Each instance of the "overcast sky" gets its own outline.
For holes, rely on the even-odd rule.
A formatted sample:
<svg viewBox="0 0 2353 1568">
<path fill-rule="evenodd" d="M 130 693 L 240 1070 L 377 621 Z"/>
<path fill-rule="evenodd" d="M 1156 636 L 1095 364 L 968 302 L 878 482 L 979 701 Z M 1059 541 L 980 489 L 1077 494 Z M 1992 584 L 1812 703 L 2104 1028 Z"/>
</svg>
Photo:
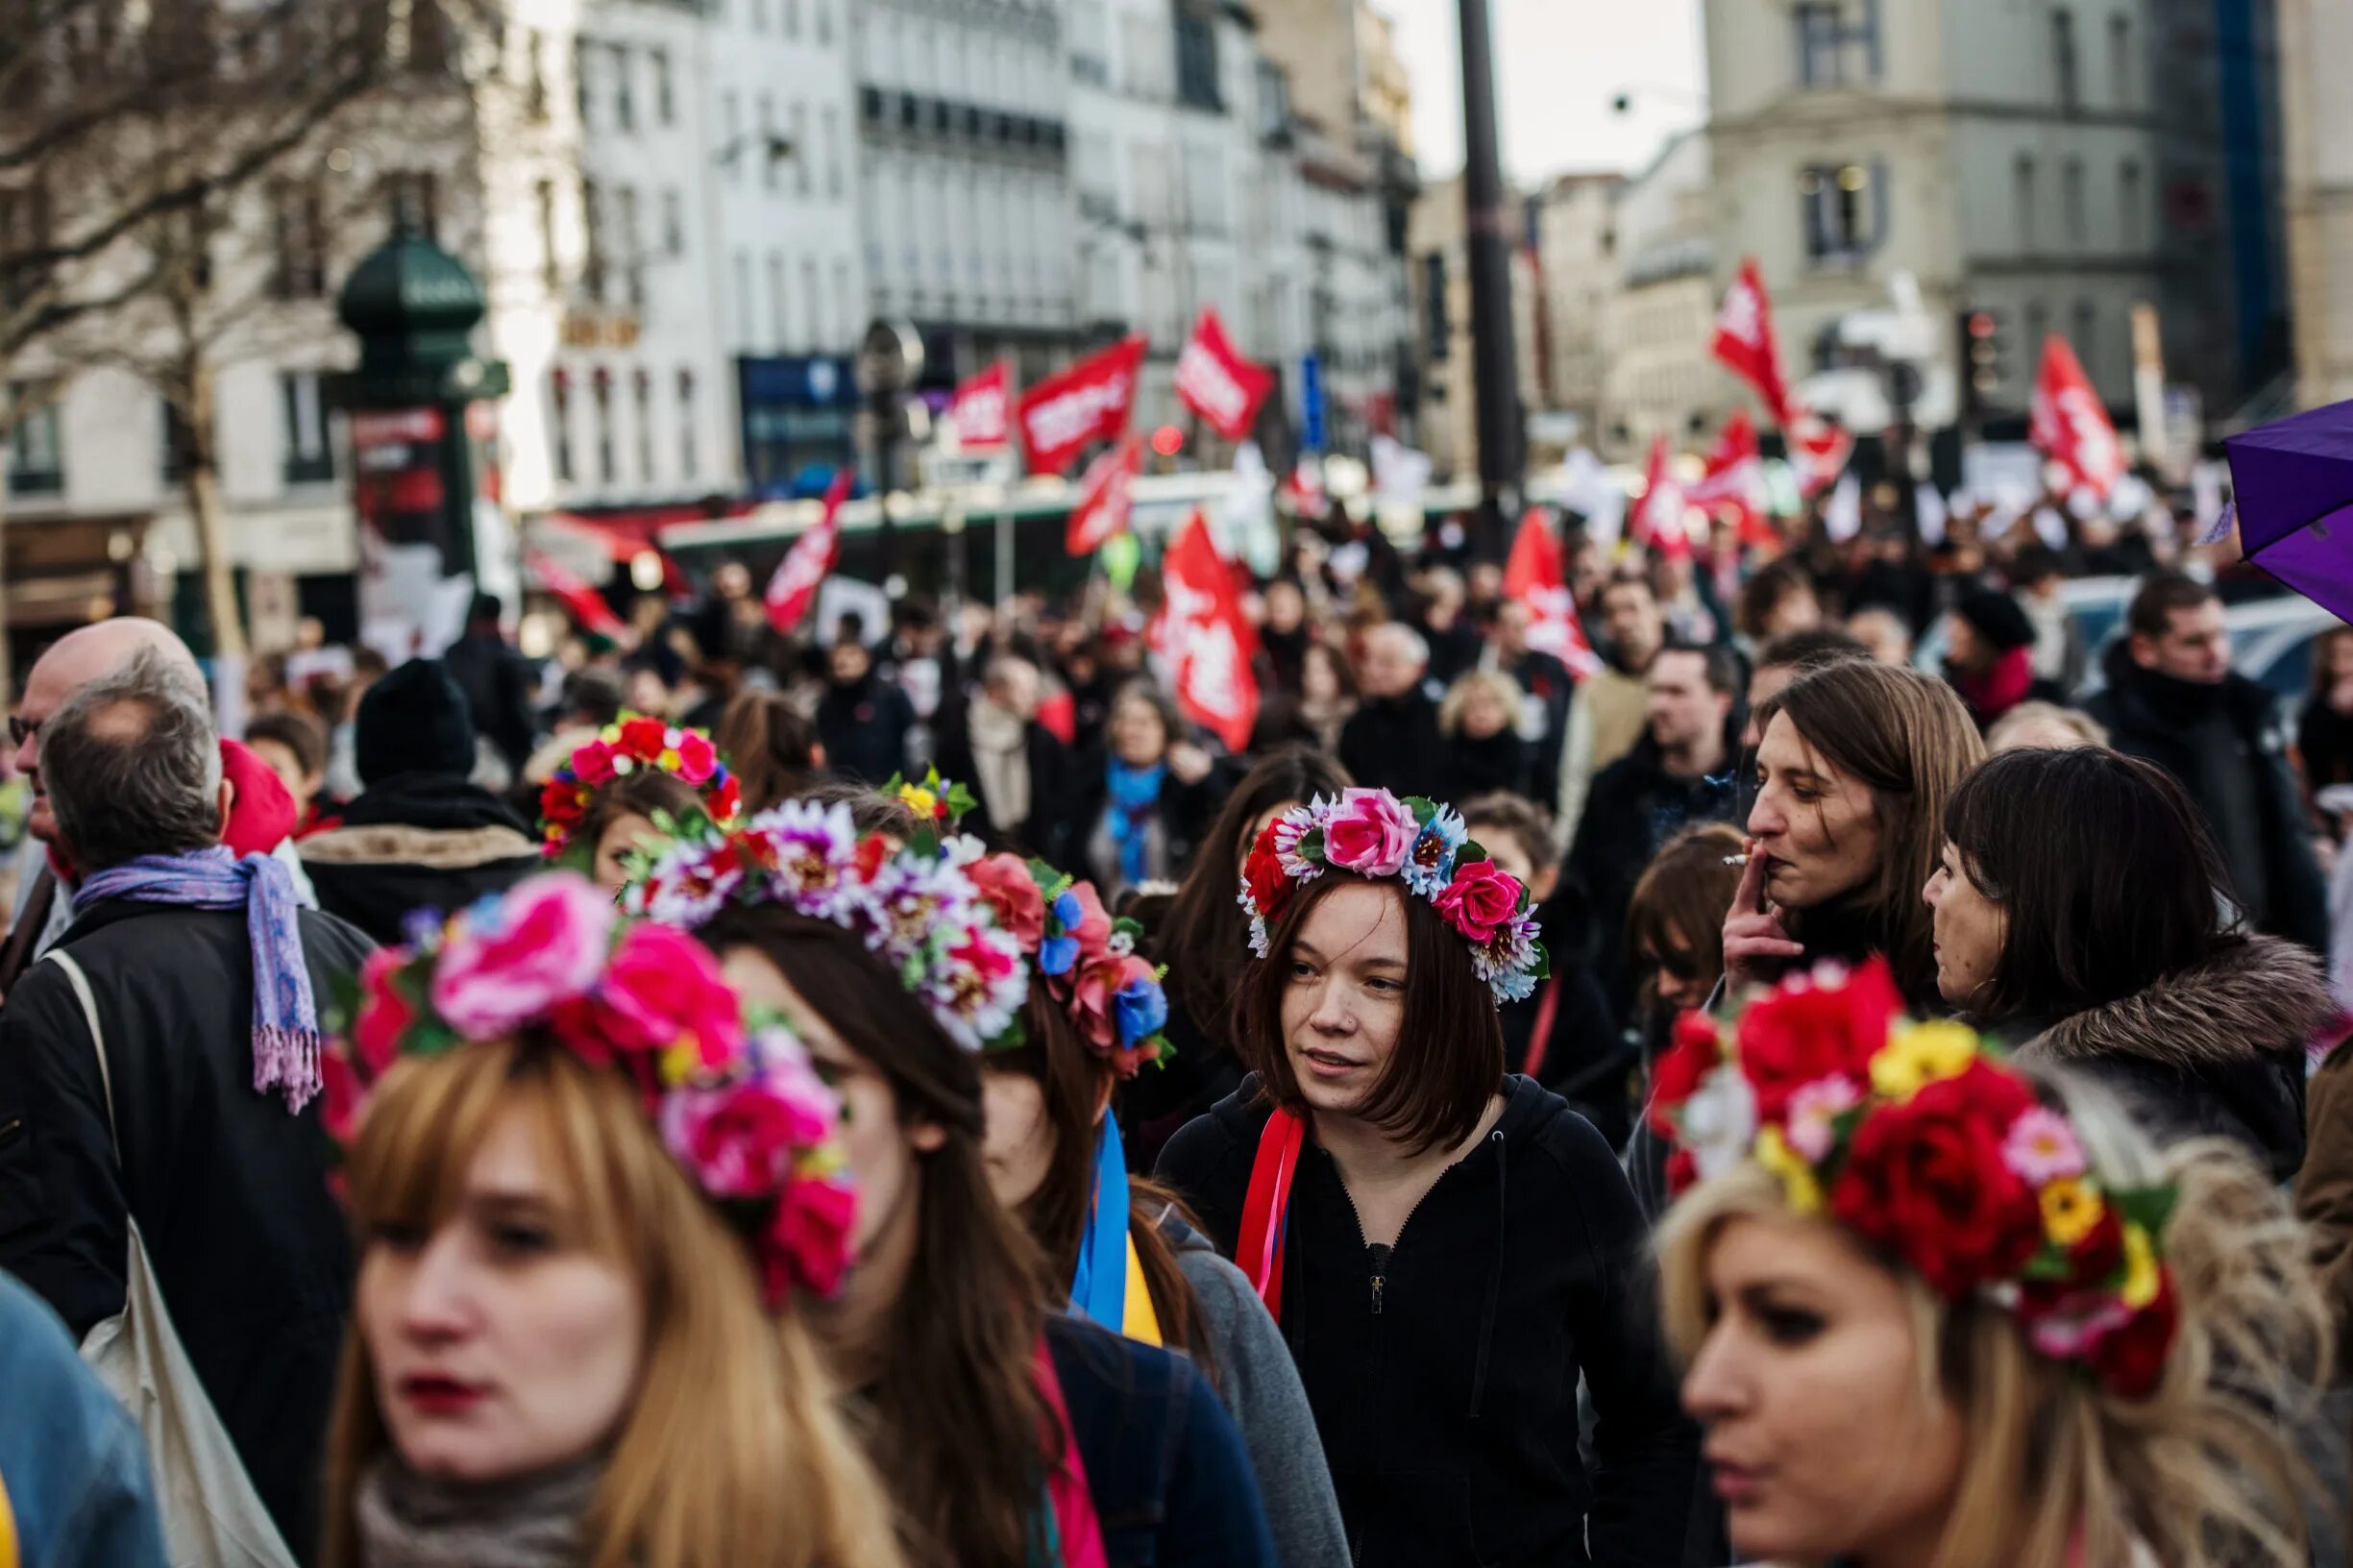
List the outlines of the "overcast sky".
<svg viewBox="0 0 2353 1568">
<path fill-rule="evenodd" d="M 1698 0 L 1492 0 L 1500 72 L 1500 118 L 1505 166 L 1515 183 L 1529 186 L 1556 173 L 1600 169 L 1632 172 L 1645 165 L 1667 135 L 1704 116 L 1695 98 L 1703 86 Z M 1425 177 L 1442 179 L 1459 171 L 1462 145 L 1458 0 L 1376 0 L 1397 22 L 1400 48 L 1411 73 L 1418 162 Z M 1633 113 L 1614 114 L 1610 99 L 1628 89 L 1637 93 Z M 1641 94 L 1644 87 L 1675 90 Z"/>
</svg>

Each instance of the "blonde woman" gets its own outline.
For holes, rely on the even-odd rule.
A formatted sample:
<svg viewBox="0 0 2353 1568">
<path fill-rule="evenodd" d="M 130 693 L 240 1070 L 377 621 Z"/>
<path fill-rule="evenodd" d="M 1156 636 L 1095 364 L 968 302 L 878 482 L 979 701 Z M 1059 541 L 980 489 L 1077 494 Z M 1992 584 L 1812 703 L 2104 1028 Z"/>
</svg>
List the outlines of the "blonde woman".
<svg viewBox="0 0 2353 1568">
<path fill-rule="evenodd" d="M 886 1500 L 842 1421 L 793 1297 L 830 1289 L 845 1267 L 851 1203 L 832 1139 L 837 1107 L 796 1041 L 772 1020 L 748 1026 L 712 959 L 683 935 L 620 921 L 607 896 L 577 876 L 560 872 L 523 883 L 493 910 L 461 916 L 418 950 L 386 950 L 370 963 L 353 1039 L 328 1058 L 329 1127 L 351 1141 L 345 1183 L 361 1256 L 354 1317 L 329 1449 L 326 1561 L 332 1568 L 893 1568 L 900 1562 Z"/>
<path fill-rule="evenodd" d="M 1849 975 L 1826 969 L 1756 1001 L 1731 1025 L 1689 1014 L 1659 1071 L 1652 1115 L 1679 1144 L 1669 1173 L 1685 1190 L 1658 1236 L 1669 1335 L 1686 1360 L 1683 1404 L 1707 1429 L 1705 1453 L 1740 1559 L 1906 1568 L 2303 1568 L 2305 1475 L 2282 1433 L 2319 1383 L 2325 1317 L 2300 1236 L 2272 1186 L 2224 1145 L 2180 1143 L 2162 1156 L 2097 1090 L 2013 1069 L 1958 1023 L 1906 1023 L 1885 966 Z"/>
<path fill-rule="evenodd" d="M 1446 799 L 1464 800 L 1499 791 L 1530 797 L 1533 788 L 1534 749 L 1517 729 L 1526 699 L 1522 688 L 1510 676 L 1495 671 L 1474 670 L 1458 677 L 1448 690 L 1439 707 L 1439 727 L 1446 744 L 1440 793 Z"/>
</svg>

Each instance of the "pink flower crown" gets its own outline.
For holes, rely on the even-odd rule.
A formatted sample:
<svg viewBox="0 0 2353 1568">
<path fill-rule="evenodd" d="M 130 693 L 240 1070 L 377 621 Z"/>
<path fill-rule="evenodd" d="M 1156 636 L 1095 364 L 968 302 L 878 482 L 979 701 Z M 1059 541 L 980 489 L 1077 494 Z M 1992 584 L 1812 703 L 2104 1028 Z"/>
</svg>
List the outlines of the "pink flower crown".
<svg viewBox="0 0 2353 1568">
<path fill-rule="evenodd" d="M 1120 1079 L 1132 1078 L 1145 1064 L 1164 1065 L 1175 1049 L 1164 1034 L 1169 1009 L 1164 985 L 1165 970 L 1138 954 L 1141 924 L 1109 916 L 1093 884 L 1059 871 L 1043 861 L 998 852 L 970 865 L 968 874 L 994 914 L 999 928 L 1012 934 L 1052 999 L 1066 1011 L 1088 1047 L 1111 1063 Z M 1017 1038 L 996 1041 L 1002 1048 L 1020 1043 Z"/>
<path fill-rule="evenodd" d="M 1497 867 L 1482 846 L 1468 840 L 1466 824 L 1453 808 L 1421 797 L 1400 798 L 1385 790 L 1352 788 L 1334 798 L 1319 796 L 1307 805 L 1292 807 L 1262 829 L 1244 864 L 1238 902 L 1250 913 L 1251 950 L 1262 960 L 1270 955 L 1269 924 L 1279 918 L 1299 887 L 1333 869 L 1370 878 L 1400 877 L 1409 893 L 1429 900 L 1472 948 L 1474 970 L 1500 1002 L 1525 1000 L 1551 971 L 1529 893 L 1518 880 Z"/>
<path fill-rule="evenodd" d="M 527 1032 L 547 1039 L 591 1066 L 626 1074 L 669 1153 L 749 1242 L 768 1302 L 778 1307 L 795 1286 L 826 1296 L 836 1291 L 848 1262 L 855 1199 L 837 1137 L 841 1107 L 791 1028 L 772 1014 L 745 1015 L 707 949 L 667 927 L 623 920 L 606 895 L 574 872 L 534 876 L 443 921 L 429 913 L 411 919 L 408 946 L 372 952 L 344 1013 L 354 1023 L 322 1056 L 326 1124 L 348 1146 L 378 1083 L 401 1056 L 429 1056 Z"/>
<path fill-rule="evenodd" d="M 619 723 L 605 727 L 597 738 L 577 747 L 542 789 L 543 856 L 552 860 L 566 852 L 599 788 L 644 769 L 666 772 L 699 790 L 705 811 L 718 822 L 729 822 L 740 811 L 739 786 L 705 732 L 667 724 L 659 719 L 625 714 Z"/>
<path fill-rule="evenodd" d="M 776 904 L 853 932 L 896 973 L 952 1040 L 968 1050 L 982 1050 L 1014 1027 L 1030 980 L 1018 942 L 999 925 L 968 871 L 984 853 L 977 841 L 960 836 L 898 847 L 878 834 L 858 835 L 847 805 L 791 800 L 732 827 L 702 820 L 684 824 L 672 843 L 637 859 L 623 894 L 623 908 L 669 926 L 695 929 L 728 906 Z"/>
<path fill-rule="evenodd" d="M 2068 1118 L 1964 1024 L 1908 1021 L 1884 960 L 1851 973 L 1828 964 L 1756 998 L 1729 1025 L 1688 1012 L 1655 1068 L 1649 1122 L 1677 1145 L 1666 1171 L 1672 1191 L 1754 1163 L 1777 1178 L 1793 1213 L 1828 1215 L 1920 1276 L 1946 1301 L 1986 1298 L 2017 1317 L 2038 1355 L 2077 1365 L 2120 1398 L 2140 1400 L 2157 1389 L 2180 1321 L 2175 1281 L 2158 1249 L 2177 1195 L 2171 1188 L 2125 1188 L 2101 1182 Z"/>
</svg>

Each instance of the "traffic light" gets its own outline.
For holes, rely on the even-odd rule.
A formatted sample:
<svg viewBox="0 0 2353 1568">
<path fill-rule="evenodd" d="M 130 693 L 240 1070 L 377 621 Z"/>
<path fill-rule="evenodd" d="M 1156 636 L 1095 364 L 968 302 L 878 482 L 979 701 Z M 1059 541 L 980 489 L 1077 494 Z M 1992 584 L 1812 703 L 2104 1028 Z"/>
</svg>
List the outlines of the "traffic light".
<svg viewBox="0 0 2353 1568">
<path fill-rule="evenodd" d="M 1971 424 L 1981 422 L 2009 375 L 2009 347 L 2006 317 L 2000 312 L 1989 309 L 1971 309 L 1959 313 L 1959 360 L 1961 402 L 1964 421 Z"/>
</svg>

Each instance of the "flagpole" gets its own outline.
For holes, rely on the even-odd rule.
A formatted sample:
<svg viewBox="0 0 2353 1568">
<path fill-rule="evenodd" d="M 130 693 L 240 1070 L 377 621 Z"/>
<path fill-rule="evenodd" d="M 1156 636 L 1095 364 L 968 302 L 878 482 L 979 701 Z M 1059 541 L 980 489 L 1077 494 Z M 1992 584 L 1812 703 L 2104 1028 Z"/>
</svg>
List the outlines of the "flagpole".
<svg viewBox="0 0 2353 1568">
<path fill-rule="evenodd" d="M 1524 431 L 1518 395 L 1509 261 L 1515 224 L 1507 205 L 1501 172 L 1489 0 L 1458 0 L 1465 135 L 1464 195 L 1481 498 L 1473 534 L 1475 559 L 1500 562 L 1517 502 Z"/>
</svg>

